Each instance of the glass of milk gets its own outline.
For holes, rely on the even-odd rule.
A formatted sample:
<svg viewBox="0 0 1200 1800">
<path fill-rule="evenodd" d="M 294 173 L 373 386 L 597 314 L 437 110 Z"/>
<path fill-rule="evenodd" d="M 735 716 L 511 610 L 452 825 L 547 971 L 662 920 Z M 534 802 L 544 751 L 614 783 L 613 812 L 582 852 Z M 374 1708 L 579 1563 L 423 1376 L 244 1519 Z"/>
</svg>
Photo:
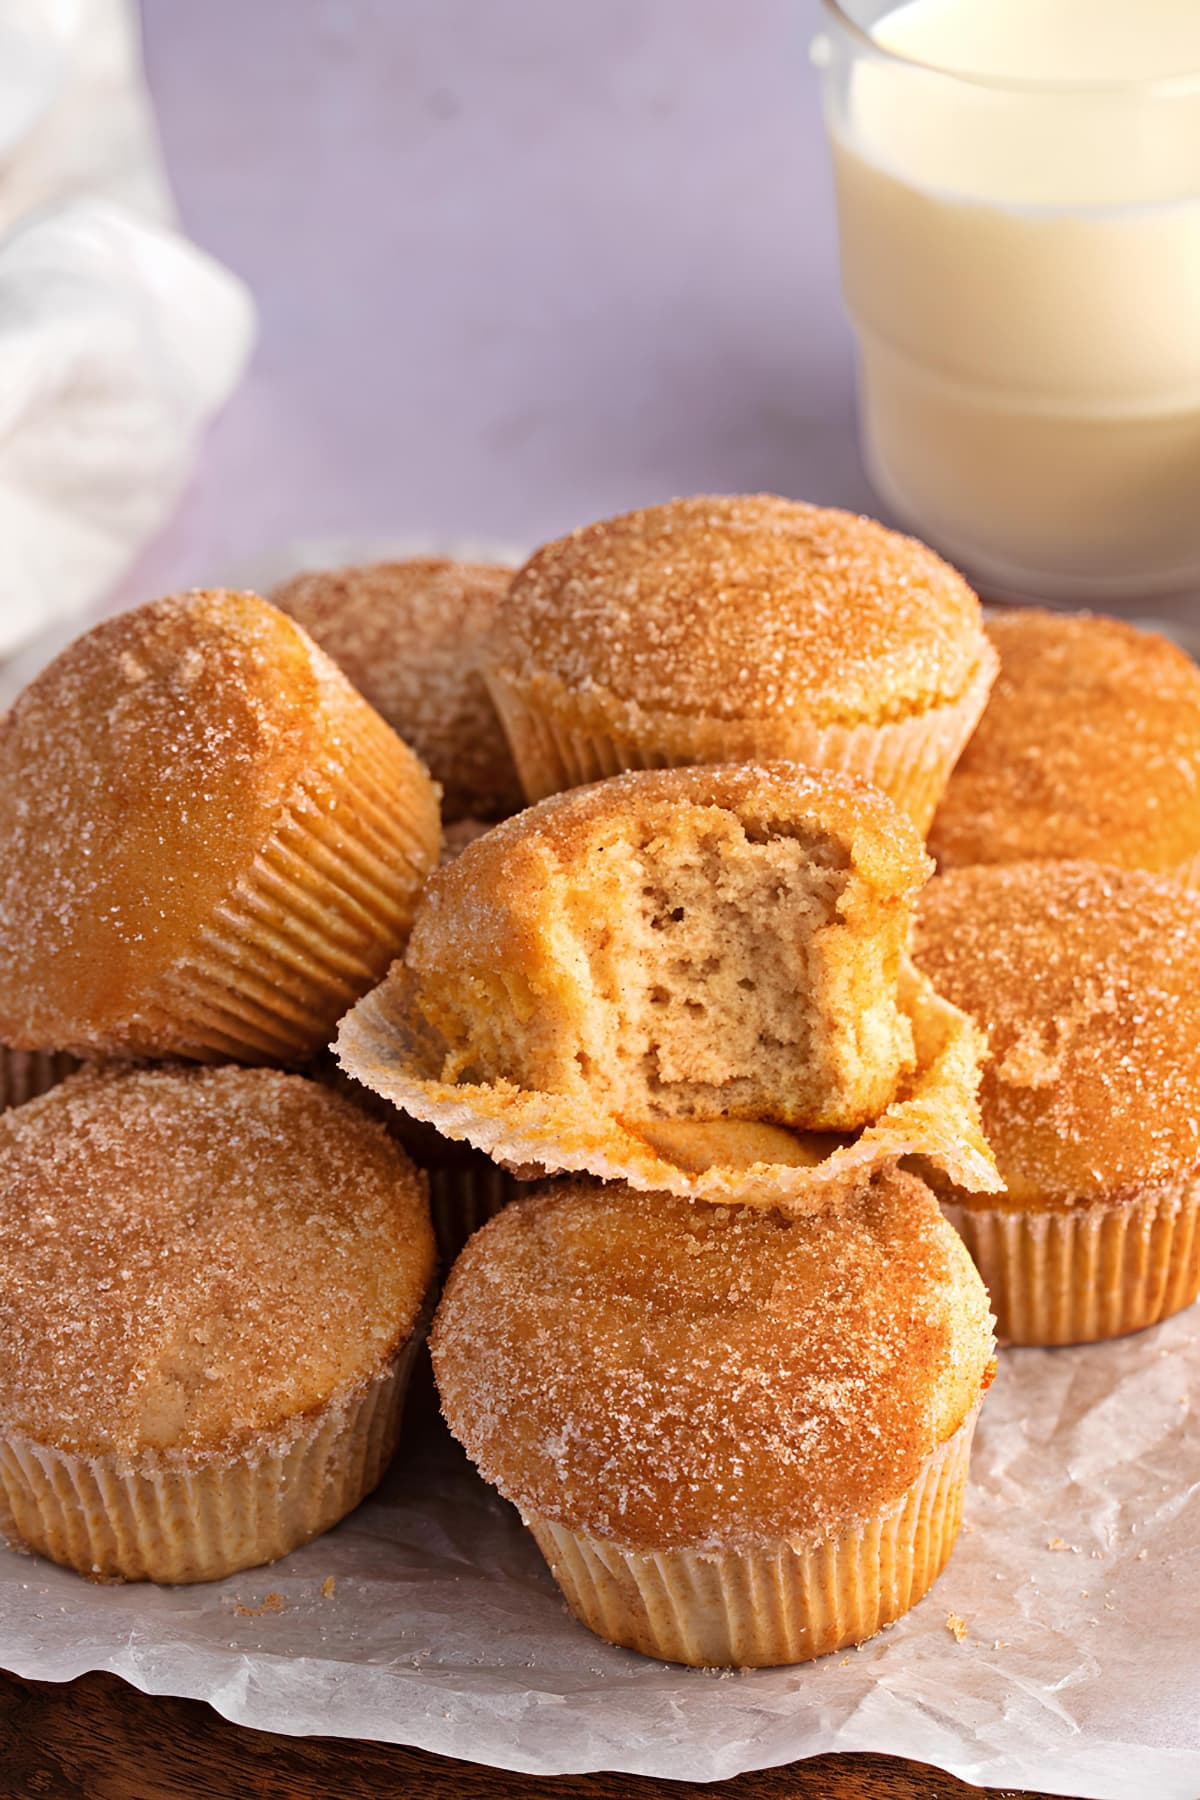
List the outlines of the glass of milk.
<svg viewBox="0 0 1200 1800">
<path fill-rule="evenodd" d="M 844 290 L 859 342 L 861 436 L 869 473 L 886 506 L 905 524 L 957 561 L 991 594 L 1101 604 L 1200 590 L 1200 0 L 823 0 L 826 24 L 818 43 L 837 190 Z"/>
</svg>

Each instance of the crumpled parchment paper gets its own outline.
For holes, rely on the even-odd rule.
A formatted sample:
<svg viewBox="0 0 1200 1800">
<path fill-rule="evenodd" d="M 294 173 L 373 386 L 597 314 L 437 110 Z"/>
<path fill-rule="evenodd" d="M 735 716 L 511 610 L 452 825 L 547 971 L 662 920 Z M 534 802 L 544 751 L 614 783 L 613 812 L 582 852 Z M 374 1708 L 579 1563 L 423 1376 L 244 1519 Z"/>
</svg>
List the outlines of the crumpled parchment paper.
<svg viewBox="0 0 1200 1800">
<path fill-rule="evenodd" d="M 1200 1436 L 1191 1396 L 1200 1394 L 1200 1313 L 1195 1309 L 1146 1333 L 1110 1344 L 1055 1351 L 1007 1350 L 980 1419 L 964 1532 L 945 1574 L 914 1612 L 860 1649 L 794 1669 L 711 1674 L 659 1664 L 604 1645 L 571 1620 L 517 1515 L 476 1477 L 439 1425 L 420 1386 L 398 1460 L 380 1492 L 332 1534 L 272 1567 L 194 1588 L 98 1587 L 38 1559 L 0 1549 L 0 1661 L 23 1676 L 65 1680 L 91 1669 L 111 1670 L 144 1690 L 206 1699 L 231 1720 L 273 1731 L 377 1738 L 540 1775 L 610 1769 L 704 1781 L 827 1751 L 884 1751 L 936 1764 L 973 1783 L 1030 1787 L 1108 1800 L 1195 1800 L 1200 1780 Z"/>
<path fill-rule="evenodd" d="M 964 1530 L 947 1570 L 917 1609 L 862 1648 L 794 1669 L 717 1673 L 661 1665 L 604 1645 L 572 1621 L 517 1514 L 479 1480 L 435 1420 L 429 1373 L 419 1374 L 399 1455 L 380 1492 L 331 1534 L 274 1566 L 194 1588 L 104 1587 L 0 1545 L 0 1665 L 35 1679 L 70 1679 L 89 1670 L 111 1670 L 145 1691 L 203 1698 L 232 1721 L 277 1732 L 375 1738 L 536 1774 L 618 1770 L 704 1782 L 829 1751 L 878 1751 L 932 1763 L 978 1785 L 1027 1787 L 1099 1800 L 1195 1800 L 1200 1793 L 1200 1421 L 1200 1305 L 1161 1326 L 1118 1342 L 1063 1350 L 1005 1350 L 977 1432 Z M 295 547 L 239 578 L 267 586 L 301 567 L 428 550 L 426 544 L 353 542 Z M 0 706 L 62 644 L 60 632 L 0 671 Z"/>
</svg>

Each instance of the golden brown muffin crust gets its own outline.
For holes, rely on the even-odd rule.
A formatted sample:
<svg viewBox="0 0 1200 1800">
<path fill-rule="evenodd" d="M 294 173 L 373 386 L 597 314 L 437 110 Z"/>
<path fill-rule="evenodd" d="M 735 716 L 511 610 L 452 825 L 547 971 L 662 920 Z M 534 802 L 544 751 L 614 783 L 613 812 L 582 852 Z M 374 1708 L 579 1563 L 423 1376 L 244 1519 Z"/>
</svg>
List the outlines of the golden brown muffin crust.
<svg viewBox="0 0 1200 1800">
<path fill-rule="evenodd" d="M 292 805 L 303 807 L 300 782 L 310 768 L 338 765 L 343 753 L 337 731 L 340 699 L 368 714 L 343 675 L 294 622 L 256 595 L 215 590 L 168 597 L 106 621 L 73 643 L 21 696 L 0 723 L 0 1036 L 21 1047 L 153 1052 L 188 1048 L 173 1041 L 160 1046 L 130 1027 L 141 1001 L 197 943 Z M 432 863 L 437 839 L 436 794 L 412 754 L 368 713 L 397 770 L 409 780 Z"/>
<path fill-rule="evenodd" d="M 980 1089 L 983 1125 L 1009 1192 L 990 1205 L 1025 1206 L 1129 1195 L 1200 1165 L 1200 898 L 1146 873 L 1102 868 L 1086 863 L 1025 863 L 963 869 L 937 877 L 920 897 L 914 925 L 913 956 L 945 997 L 971 1014 L 988 1035 L 991 1054 Z"/>
<path fill-rule="evenodd" d="M 912 1484 L 929 1454 L 958 1428 L 985 1386 L 993 1351 L 987 1295 L 957 1234 L 946 1224 L 930 1191 L 913 1176 L 893 1171 L 845 1192 L 831 1210 L 801 1219 L 565 1181 L 514 1202 L 470 1241 L 450 1276 L 430 1341 L 447 1423 L 487 1478 L 518 1507 L 629 1548 L 726 1547 L 781 1538 L 816 1541 L 883 1508 Z"/>
<path fill-rule="evenodd" d="M 524 799 L 506 739 L 477 665 L 479 648 L 493 625 L 514 571 L 507 567 L 441 558 L 418 558 L 301 574 L 274 591 L 273 602 L 299 622 L 421 759 L 442 787 L 445 820 L 500 818 L 521 808 Z"/>
<path fill-rule="evenodd" d="M 494 666 L 528 678 L 543 676 L 574 690 L 600 688 L 645 711 L 726 719 L 768 719 L 798 714 L 821 721 L 877 723 L 961 697 L 986 654 L 977 599 L 959 575 L 927 548 L 866 518 L 765 495 L 684 498 L 593 524 L 539 549 L 514 579 L 488 656 Z"/>
<path fill-rule="evenodd" d="M 288 1423 L 378 1374 L 412 1331 L 433 1275 L 433 1241 L 423 1180 L 386 1132 L 343 1098 L 297 1076 L 227 1068 L 82 1074 L 0 1120 L 0 1425 L 6 1431 L 79 1454 L 163 1451 L 188 1458 L 230 1454 L 265 1432 L 286 1442 Z"/>
<path fill-rule="evenodd" d="M 1084 860 L 1166 872 L 1200 853 L 1200 671 L 1183 651 L 1163 637 L 1112 618 L 1029 609 L 997 614 L 986 627 L 1000 658 L 1000 671 L 985 712 L 954 773 L 931 828 L 930 848 L 943 868 L 1048 857 Z"/>
</svg>

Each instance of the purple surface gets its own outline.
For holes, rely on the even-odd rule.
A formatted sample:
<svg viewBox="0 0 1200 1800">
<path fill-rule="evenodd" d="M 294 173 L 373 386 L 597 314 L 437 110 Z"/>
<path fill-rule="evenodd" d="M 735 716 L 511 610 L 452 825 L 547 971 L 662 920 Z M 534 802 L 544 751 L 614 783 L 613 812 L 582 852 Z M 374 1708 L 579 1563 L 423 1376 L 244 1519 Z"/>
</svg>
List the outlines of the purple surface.
<svg viewBox="0 0 1200 1800">
<path fill-rule="evenodd" d="M 250 377 L 215 429 L 179 514 L 122 588 L 127 600 L 222 575 L 299 536 L 473 536 L 528 543 L 610 511 L 685 491 L 764 488 L 850 506 L 872 506 L 853 440 L 851 343 L 839 296 L 831 186 L 807 44 L 817 17 L 812 0 L 241 0 L 144 0 L 147 64 L 184 227 L 250 281 L 261 308 L 261 340 Z"/>
</svg>

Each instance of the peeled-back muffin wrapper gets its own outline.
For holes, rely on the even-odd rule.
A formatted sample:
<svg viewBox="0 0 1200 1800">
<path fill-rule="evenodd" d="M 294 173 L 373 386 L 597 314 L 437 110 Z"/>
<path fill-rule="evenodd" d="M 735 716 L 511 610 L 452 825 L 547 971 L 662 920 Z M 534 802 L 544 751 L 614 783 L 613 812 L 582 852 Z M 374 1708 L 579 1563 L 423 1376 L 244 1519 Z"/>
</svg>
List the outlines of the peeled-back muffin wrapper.
<svg viewBox="0 0 1200 1800">
<path fill-rule="evenodd" d="M 547 675 L 521 679 L 504 670 L 489 670 L 488 683 L 506 729 L 529 801 L 631 770 L 700 764 L 786 760 L 815 768 L 855 773 L 882 789 L 927 833 L 951 772 L 984 709 L 999 666 L 995 650 L 985 641 L 977 670 L 961 697 L 896 720 L 857 724 L 823 723 L 804 718 L 741 720 L 652 712 L 615 700 L 601 689 L 571 690 Z"/>
<path fill-rule="evenodd" d="M 932 1452 L 913 1484 L 891 1505 L 824 1542 L 809 1546 L 782 1540 L 738 1549 L 637 1551 L 567 1528 L 535 1513 L 524 1518 L 575 1616 L 600 1637 L 663 1660 L 701 1666 L 765 1666 L 798 1663 L 866 1640 L 919 1602 L 946 1564 L 959 1531 L 972 1441 L 979 1410 L 978 1401 L 955 1433 Z"/>
<path fill-rule="evenodd" d="M 943 1200 L 943 1212 L 962 1236 L 990 1293 L 999 1339 L 1012 1344 L 1050 1346 L 1092 1342 L 1141 1330 L 1191 1305 L 1200 1291 L 1200 1175 L 1193 1171 L 1180 1180 L 1156 1186 L 1132 1197 L 1027 1211 L 998 1206 L 969 1206 Z"/>
<path fill-rule="evenodd" d="M 89 1456 L 62 1451 L 14 1434 L 0 1434 L 0 1535 L 98 1579 L 148 1580 L 171 1584 L 211 1580 L 276 1560 L 331 1528 L 377 1486 L 396 1448 L 411 1374 L 432 1308 L 428 1301 L 409 1337 L 381 1371 L 274 1433 L 263 1432 L 263 1449 L 228 1457 L 189 1460 L 147 1450 L 134 1460 L 114 1453 Z"/>
<path fill-rule="evenodd" d="M 635 1188 L 713 1202 L 807 1211 L 819 1209 L 836 1189 L 906 1155 L 924 1155 L 960 1187 L 972 1192 L 997 1192 L 1002 1186 L 981 1128 L 976 1097 L 984 1040 L 967 1016 L 937 995 L 928 980 L 905 960 L 898 1000 L 912 1022 L 917 1064 L 895 1100 L 876 1121 L 808 1167 L 761 1163 L 737 1170 L 715 1166 L 693 1173 L 665 1159 L 643 1138 L 613 1115 L 584 1107 L 576 1097 L 524 1089 L 505 1081 L 488 1084 L 450 1083 L 440 1079 L 447 1047 L 419 1015 L 413 1000 L 414 976 L 398 963 L 384 983 L 356 1005 L 342 1022 L 335 1051 L 346 1072 L 412 1115 L 431 1123 L 448 1138 L 468 1141 L 504 1165 L 620 1179 Z"/>
</svg>

